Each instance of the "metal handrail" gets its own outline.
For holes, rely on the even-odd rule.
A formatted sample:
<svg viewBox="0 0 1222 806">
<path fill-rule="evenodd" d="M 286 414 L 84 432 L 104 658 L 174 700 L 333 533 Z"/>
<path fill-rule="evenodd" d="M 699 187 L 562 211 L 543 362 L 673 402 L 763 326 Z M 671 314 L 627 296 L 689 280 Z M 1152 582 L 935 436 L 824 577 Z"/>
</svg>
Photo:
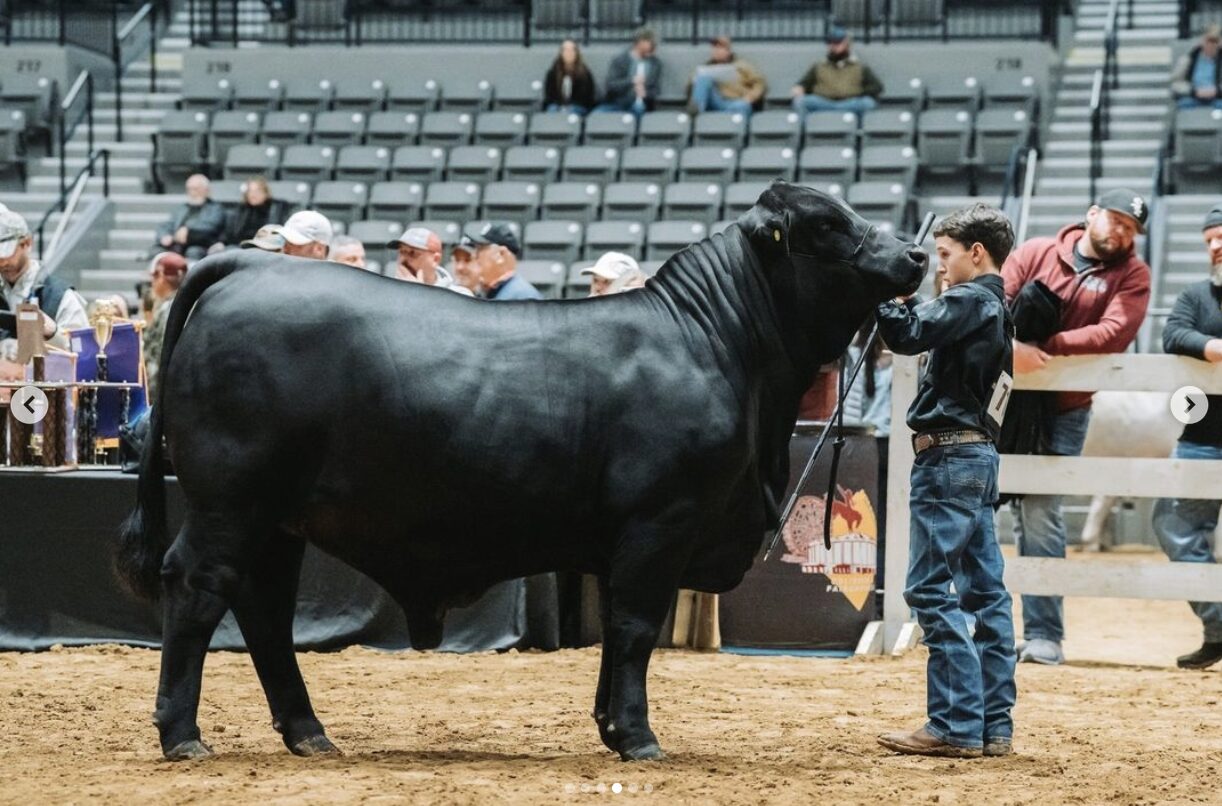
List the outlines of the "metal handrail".
<svg viewBox="0 0 1222 806">
<path fill-rule="evenodd" d="M 123 53 L 124 42 L 147 20 L 149 28 L 150 92 L 156 92 L 157 3 L 147 1 L 121 29 L 117 24 L 118 5 L 115 6 L 115 32 L 112 50 L 112 59 L 114 68 L 116 139 L 123 142 L 122 85 L 122 78 L 125 68 Z"/>
<path fill-rule="evenodd" d="M 1028 150 L 1026 161 L 1026 170 L 1024 178 L 1024 185 L 1016 231 L 1016 238 L 1015 243 L 1025 243 L 1030 217 L 1030 207 L 1034 193 L 1036 172 L 1038 161 L 1038 150 L 1033 147 Z"/>
<path fill-rule="evenodd" d="M 1102 175 L 1102 166 L 1104 131 L 1104 82 L 1103 70 L 1096 70 L 1093 79 L 1090 104 L 1090 155 L 1089 178 L 1089 193 L 1092 201 L 1097 198 L 1097 189 L 1098 181 Z"/>
<path fill-rule="evenodd" d="M 67 193 L 67 147 L 69 138 L 73 135 L 80 121 L 79 117 L 69 124 L 68 117 L 81 92 L 85 92 L 85 103 L 84 116 L 87 127 L 87 154 L 92 154 L 94 149 L 94 80 L 89 70 L 82 70 L 65 95 L 59 106 L 56 123 L 59 155 L 60 194 Z"/>
<path fill-rule="evenodd" d="M 44 233 L 48 222 L 55 213 L 64 211 L 66 220 L 69 200 L 74 193 L 79 199 L 80 192 L 75 189 L 95 174 L 95 167 L 98 161 L 102 161 L 103 197 L 109 198 L 110 152 L 106 149 L 100 149 L 89 153 L 86 163 L 77 173 L 72 180 L 72 189 L 62 186 L 61 194 L 58 200 L 44 215 L 35 229 L 39 259 L 44 261 Z M 51 254 L 48 249 L 45 254 Z"/>
</svg>

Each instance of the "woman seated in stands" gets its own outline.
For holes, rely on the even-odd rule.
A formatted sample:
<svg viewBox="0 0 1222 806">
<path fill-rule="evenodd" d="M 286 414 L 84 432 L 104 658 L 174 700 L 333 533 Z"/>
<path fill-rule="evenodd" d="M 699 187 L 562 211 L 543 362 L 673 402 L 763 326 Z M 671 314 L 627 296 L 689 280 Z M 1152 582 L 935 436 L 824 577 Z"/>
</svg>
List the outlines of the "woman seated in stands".
<svg viewBox="0 0 1222 806">
<path fill-rule="evenodd" d="M 238 248 L 242 242 L 254 238 L 259 229 L 268 224 L 280 224 L 286 220 L 290 212 L 290 206 L 285 202 L 273 199 L 267 180 L 260 175 L 250 179 L 244 184 L 242 202 L 237 208 L 226 215 L 226 222 L 220 241 L 210 246 L 209 254 L 232 248 Z"/>
<path fill-rule="evenodd" d="M 594 107 L 596 99 L 595 83 L 591 73 L 582 58 L 578 45 L 572 40 L 564 40 L 561 45 L 559 52 L 544 80 L 544 105 L 547 112 L 568 112 L 585 115 Z"/>
</svg>

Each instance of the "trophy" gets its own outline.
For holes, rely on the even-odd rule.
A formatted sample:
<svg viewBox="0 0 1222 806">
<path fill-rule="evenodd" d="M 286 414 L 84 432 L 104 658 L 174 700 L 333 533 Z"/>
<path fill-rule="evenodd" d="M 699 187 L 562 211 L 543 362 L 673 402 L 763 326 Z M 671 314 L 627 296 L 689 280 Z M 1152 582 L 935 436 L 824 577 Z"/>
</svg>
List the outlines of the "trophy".
<svg viewBox="0 0 1222 806">
<path fill-rule="evenodd" d="M 108 379 L 107 357 L 105 351 L 113 335 L 114 321 L 117 313 L 111 303 L 104 301 L 99 301 L 95 307 L 91 322 L 98 348 L 96 357 L 97 365 L 96 381 L 105 383 Z"/>
</svg>

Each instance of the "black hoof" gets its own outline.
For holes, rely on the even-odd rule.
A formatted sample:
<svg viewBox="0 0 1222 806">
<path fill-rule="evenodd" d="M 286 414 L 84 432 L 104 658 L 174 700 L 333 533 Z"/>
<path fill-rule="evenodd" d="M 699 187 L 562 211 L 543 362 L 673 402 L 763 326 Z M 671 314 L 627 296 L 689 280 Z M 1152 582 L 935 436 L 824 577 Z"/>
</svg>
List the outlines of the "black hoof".
<svg viewBox="0 0 1222 806">
<path fill-rule="evenodd" d="M 193 739 L 181 742 L 170 749 L 164 752 L 165 759 L 171 761 L 186 761 L 203 759 L 213 755 L 212 749 L 200 740 Z"/>
<path fill-rule="evenodd" d="M 620 750 L 620 754 L 623 761 L 661 761 L 666 759 L 666 755 L 656 742 L 652 742 L 630 749 L 624 750 Z"/>
<path fill-rule="evenodd" d="M 324 734 L 318 734 L 299 741 L 290 746 L 291 752 L 296 755 L 306 757 L 321 755 L 341 755 L 340 751 Z"/>
</svg>

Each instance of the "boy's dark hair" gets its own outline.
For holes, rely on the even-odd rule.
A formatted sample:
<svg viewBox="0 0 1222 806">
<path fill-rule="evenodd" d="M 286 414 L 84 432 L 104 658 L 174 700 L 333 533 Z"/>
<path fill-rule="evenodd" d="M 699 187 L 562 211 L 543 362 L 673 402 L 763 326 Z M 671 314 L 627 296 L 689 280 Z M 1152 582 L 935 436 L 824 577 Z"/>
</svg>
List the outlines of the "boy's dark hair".
<svg viewBox="0 0 1222 806">
<path fill-rule="evenodd" d="M 657 41 L 655 33 L 651 28 L 643 27 L 638 29 L 634 32 L 633 39 L 634 44 L 642 41 L 646 41 L 656 46 L 657 45 Z"/>
<path fill-rule="evenodd" d="M 1014 231 L 1008 218 L 998 209 L 983 203 L 977 203 L 952 212 L 940 220 L 932 230 L 933 237 L 948 237 L 960 243 L 966 249 L 978 242 L 985 248 L 997 268 L 1001 267 L 1014 245 Z"/>
</svg>

